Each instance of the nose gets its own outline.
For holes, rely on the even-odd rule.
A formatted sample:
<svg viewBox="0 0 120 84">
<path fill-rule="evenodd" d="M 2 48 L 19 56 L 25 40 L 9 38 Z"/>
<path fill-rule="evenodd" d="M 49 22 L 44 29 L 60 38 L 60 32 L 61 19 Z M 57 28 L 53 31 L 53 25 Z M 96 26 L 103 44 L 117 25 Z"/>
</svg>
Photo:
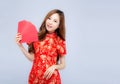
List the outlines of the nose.
<svg viewBox="0 0 120 84">
<path fill-rule="evenodd" d="M 49 20 L 48 24 L 49 23 L 51 26 L 52 24 L 52 20 Z"/>
</svg>

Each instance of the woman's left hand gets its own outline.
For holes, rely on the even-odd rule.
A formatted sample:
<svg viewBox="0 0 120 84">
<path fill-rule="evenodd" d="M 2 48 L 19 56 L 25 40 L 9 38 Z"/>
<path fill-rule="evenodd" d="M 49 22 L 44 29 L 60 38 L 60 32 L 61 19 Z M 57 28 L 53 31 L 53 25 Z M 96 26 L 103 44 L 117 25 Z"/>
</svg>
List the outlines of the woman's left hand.
<svg viewBox="0 0 120 84">
<path fill-rule="evenodd" d="M 54 72 L 55 68 L 55 65 L 52 65 L 52 66 L 48 68 L 44 74 L 44 78 L 48 79 L 47 80 L 51 77 Z"/>
</svg>

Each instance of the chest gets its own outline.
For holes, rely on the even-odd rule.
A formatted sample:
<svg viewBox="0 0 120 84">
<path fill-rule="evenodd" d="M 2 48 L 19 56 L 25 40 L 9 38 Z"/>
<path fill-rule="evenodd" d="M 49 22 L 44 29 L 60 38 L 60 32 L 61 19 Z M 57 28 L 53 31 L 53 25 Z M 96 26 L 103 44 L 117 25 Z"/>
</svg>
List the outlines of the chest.
<svg viewBox="0 0 120 84">
<path fill-rule="evenodd" d="M 45 53 L 43 54 L 48 53 L 56 53 L 57 51 L 57 46 L 58 42 L 57 39 L 50 38 L 48 39 L 46 38 L 45 40 L 41 41 L 40 42 L 36 44 L 35 48 L 35 52 L 40 54 L 40 53 L 42 54 Z"/>
</svg>

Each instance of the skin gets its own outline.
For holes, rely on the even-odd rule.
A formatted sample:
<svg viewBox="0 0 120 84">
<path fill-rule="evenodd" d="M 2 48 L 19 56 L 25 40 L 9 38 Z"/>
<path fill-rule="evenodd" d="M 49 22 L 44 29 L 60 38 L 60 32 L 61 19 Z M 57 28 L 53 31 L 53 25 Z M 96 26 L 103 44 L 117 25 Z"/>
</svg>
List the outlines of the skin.
<svg viewBox="0 0 120 84">
<path fill-rule="evenodd" d="M 59 15 L 56 13 L 54 14 L 52 14 L 46 21 L 46 31 L 47 29 L 48 33 L 52 33 L 56 31 L 55 30 L 59 27 L 60 21 Z M 65 68 L 65 56 L 60 56 L 60 63 L 56 65 L 52 65 L 52 66 L 48 68 L 44 74 L 44 78 L 49 79 L 52 75 L 55 69 L 56 69 L 60 70 Z M 16 38 L 16 42 L 20 49 L 22 51 L 26 58 L 30 60 L 31 61 L 35 60 L 34 59 L 34 53 L 29 53 L 20 42 L 21 39 L 22 41 L 22 35 L 19 33 L 17 34 L 15 40 Z"/>
<path fill-rule="evenodd" d="M 56 13 L 52 15 L 46 20 L 46 30 L 50 33 L 52 33 L 59 27 L 60 21 L 59 15 Z"/>
</svg>

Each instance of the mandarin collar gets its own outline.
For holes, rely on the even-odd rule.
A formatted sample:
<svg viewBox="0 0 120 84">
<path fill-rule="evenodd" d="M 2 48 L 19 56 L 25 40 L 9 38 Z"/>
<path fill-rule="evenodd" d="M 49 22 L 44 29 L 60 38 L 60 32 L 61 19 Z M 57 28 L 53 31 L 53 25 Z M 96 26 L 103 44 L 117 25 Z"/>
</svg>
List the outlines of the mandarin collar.
<svg viewBox="0 0 120 84">
<path fill-rule="evenodd" d="M 58 35 L 54 32 L 52 33 L 47 33 L 46 36 L 49 37 L 56 37 Z"/>
</svg>

